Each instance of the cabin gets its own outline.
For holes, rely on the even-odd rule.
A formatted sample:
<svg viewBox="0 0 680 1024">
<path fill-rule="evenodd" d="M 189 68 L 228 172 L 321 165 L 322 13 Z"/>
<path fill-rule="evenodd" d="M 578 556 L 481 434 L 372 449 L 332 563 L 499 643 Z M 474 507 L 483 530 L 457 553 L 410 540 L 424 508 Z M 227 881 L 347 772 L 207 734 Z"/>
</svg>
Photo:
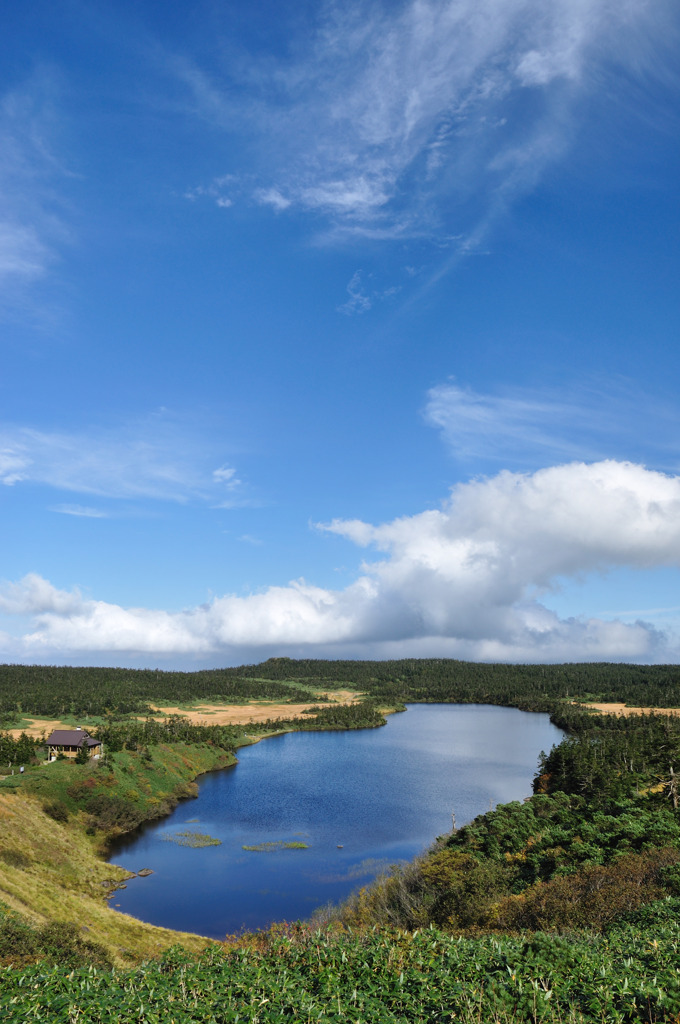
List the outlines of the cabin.
<svg viewBox="0 0 680 1024">
<path fill-rule="evenodd" d="M 68 758 L 75 758 L 83 746 L 87 745 L 89 757 L 99 757 L 101 753 L 101 741 L 90 737 L 85 730 L 78 728 L 74 730 L 54 730 L 47 740 L 48 754 L 49 760 L 54 761 L 59 753 Z"/>
</svg>

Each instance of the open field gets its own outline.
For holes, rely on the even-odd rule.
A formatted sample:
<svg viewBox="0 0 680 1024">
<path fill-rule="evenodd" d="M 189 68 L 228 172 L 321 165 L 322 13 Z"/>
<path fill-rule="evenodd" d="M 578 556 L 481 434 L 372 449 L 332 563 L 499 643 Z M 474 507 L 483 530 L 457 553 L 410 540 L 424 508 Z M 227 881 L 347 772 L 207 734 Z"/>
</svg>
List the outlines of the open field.
<svg viewBox="0 0 680 1024">
<path fill-rule="evenodd" d="M 648 707 L 636 707 L 628 706 L 623 703 L 587 703 L 579 705 L 607 714 L 612 714 L 626 717 L 653 713 L 655 714 L 675 716 L 680 714 L 680 708 Z"/>
<path fill-rule="evenodd" d="M 22 733 L 37 739 L 44 733 L 46 737 L 50 735 L 53 730 L 60 729 L 73 729 L 73 725 L 67 724 L 58 719 L 31 718 L 26 715 L 25 722 L 21 726 L 4 730 L 17 740 Z"/>
<path fill-rule="evenodd" d="M 165 715 L 180 715 L 190 720 L 192 724 L 229 725 L 242 725 L 251 722 L 263 722 L 269 720 L 281 720 L 301 717 L 303 712 L 310 707 L 310 703 L 281 703 L 261 701 L 254 701 L 244 704 L 227 704 L 207 703 L 184 707 L 151 705 L 157 711 Z M 361 694 L 347 690 L 334 692 L 332 700 L 312 705 L 317 710 L 338 705 L 350 705 L 357 702 Z M 307 719 L 313 715 L 305 715 Z"/>
</svg>

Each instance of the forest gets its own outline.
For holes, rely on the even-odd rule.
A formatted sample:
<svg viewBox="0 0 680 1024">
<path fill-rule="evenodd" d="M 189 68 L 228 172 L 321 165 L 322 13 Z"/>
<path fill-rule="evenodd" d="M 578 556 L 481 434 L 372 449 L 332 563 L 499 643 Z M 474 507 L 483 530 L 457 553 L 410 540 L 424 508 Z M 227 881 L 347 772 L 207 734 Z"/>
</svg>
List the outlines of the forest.
<svg viewBox="0 0 680 1024">
<path fill-rule="evenodd" d="M 552 711 L 556 701 L 570 699 L 623 702 L 633 705 L 667 707 L 680 706 L 680 668 L 674 665 L 582 664 L 544 665 L 517 665 L 472 663 L 446 659 L 414 659 L 394 661 L 328 661 L 273 658 L 261 664 L 192 672 L 176 672 L 95 667 L 72 667 L 0 665 L 0 724 L 9 725 L 19 712 L 55 718 L 65 715 L 145 714 L 151 703 L 172 704 L 194 701 L 244 702 L 254 699 L 310 704 L 319 699 L 312 690 L 351 687 L 387 704 L 429 701 L 477 702 L 516 706 L 524 709 Z"/>
</svg>

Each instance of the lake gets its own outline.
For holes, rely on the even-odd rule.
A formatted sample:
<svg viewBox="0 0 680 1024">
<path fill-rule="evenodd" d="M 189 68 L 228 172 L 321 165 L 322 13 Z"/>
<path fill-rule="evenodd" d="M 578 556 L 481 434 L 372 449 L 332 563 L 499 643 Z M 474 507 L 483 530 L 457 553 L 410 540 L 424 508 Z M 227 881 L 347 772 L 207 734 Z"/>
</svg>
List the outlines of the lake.
<svg viewBox="0 0 680 1024">
<path fill-rule="evenodd" d="M 246 929 L 262 928 L 275 921 L 304 919 L 323 903 L 338 901 L 394 863 L 413 858 L 450 829 L 452 810 L 458 827 L 494 805 L 529 796 L 539 754 L 564 738 L 546 715 L 486 705 L 421 704 L 389 717 L 383 728 L 342 732 L 301 732 L 272 737 L 238 751 L 239 764 L 201 777 L 198 798 L 181 802 L 171 815 L 118 843 L 109 859 L 129 870 L 153 869 L 152 876 L 129 879 L 126 889 L 116 892 L 112 905 L 149 923 L 217 938 Z M 198 832 L 222 841 L 199 849 L 180 845 L 182 832 Z M 253 852 L 242 847 L 267 844 L 306 843 L 307 849 L 272 846 Z"/>
</svg>

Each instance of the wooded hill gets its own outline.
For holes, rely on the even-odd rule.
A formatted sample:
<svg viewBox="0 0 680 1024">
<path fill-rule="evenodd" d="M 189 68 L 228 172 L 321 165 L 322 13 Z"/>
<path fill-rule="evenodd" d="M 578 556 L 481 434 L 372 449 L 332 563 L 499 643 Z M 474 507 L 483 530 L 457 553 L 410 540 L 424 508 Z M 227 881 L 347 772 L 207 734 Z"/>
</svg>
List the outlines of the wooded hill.
<svg viewBox="0 0 680 1024">
<path fill-rule="evenodd" d="M 6 725 L 17 711 L 54 718 L 65 715 L 100 716 L 108 713 L 145 713 L 150 703 L 171 704 L 214 699 L 226 702 L 241 702 L 254 699 L 311 703 L 316 699 L 310 689 L 355 688 L 385 703 L 436 701 L 475 702 L 517 706 L 531 710 L 551 710 L 557 700 L 577 697 L 582 700 L 626 702 L 631 705 L 680 707 L 680 669 L 674 665 L 643 666 L 622 664 L 504 665 L 479 664 L 446 659 L 409 659 L 390 661 L 328 661 L 275 658 L 260 664 L 193 672 L 99 668 L 10 665 L 0 665 L 0 715 Z"/>
</svg>

